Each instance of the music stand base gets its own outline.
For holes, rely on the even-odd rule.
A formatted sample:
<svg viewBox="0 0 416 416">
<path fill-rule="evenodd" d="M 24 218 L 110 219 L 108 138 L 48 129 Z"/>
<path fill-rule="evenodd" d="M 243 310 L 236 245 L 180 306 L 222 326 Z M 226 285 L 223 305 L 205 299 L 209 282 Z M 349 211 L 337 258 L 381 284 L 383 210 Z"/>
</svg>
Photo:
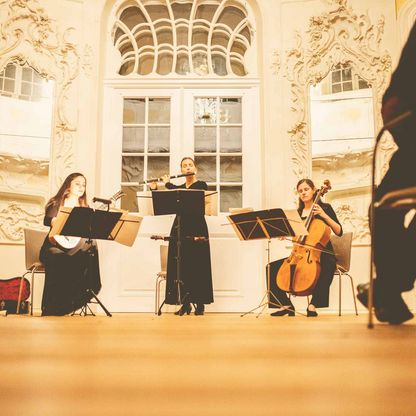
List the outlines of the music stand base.
<svg viewBox="0 0 416 416">
<path fill-rule="evenodd" d="M 259 305 L 252 309 L 240 315 L 240 317 L 243 317 L 248 314 L 251 313 L 260 308 L 262 308 L 260 312 L 258 313 L 256 317 L 258 317 L 262 314 L 264 310 L 269 304 L 278 307 L 282 308 L 283 306 L 281 303 L 269 289 L 263 296 L 261 300 Z M 270 300 L 271 298 L 272 296 L 276 302 L 276 303 Z"/>
</svg>

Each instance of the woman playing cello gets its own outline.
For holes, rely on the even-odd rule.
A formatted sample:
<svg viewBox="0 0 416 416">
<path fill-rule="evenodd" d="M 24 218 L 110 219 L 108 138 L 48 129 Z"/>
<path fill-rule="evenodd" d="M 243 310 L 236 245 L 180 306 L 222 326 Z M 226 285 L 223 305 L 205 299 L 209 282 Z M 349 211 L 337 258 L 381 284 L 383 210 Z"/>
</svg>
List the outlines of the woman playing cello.
<svg viewBox="0 0 416 416">
<path fill-rule="evenodd" d="M 342 235 L 342 227 L 338 220 L 335 212 L 330 204 L 322 202 L 319 198 L 316 204 L 313 204 L 318 191 L 311 179 L 303 179 L 298 182 L 296 187 L 299 197 L 298 212 L 303 219 L 312 215 L 314 219 L 321 219 L 330 229 L 334 233 L 338 236 Z M 328 307 L 329 303 L 329 288 L 331 284 L 336 267 L 335 255 L 329 253 L 333 252 L 331 242 L 328 242 L 320 256 L 320 273 L 316 285 L 312 291 L 312 298 L 307 308 L 307 317 L 317 317 L 316 308 Z M 282 259 L 277 261 L 270 263 L 271 289 L 272 293 L 282 306 L 279 310 L 271 314 L 273 316 L 283 316 L 285 315 L 294 316 L 295 312 L 294 307 L 289 298 L 286 292 L 274 284 L 275 278 L 286 259 Z"/>
</svg>

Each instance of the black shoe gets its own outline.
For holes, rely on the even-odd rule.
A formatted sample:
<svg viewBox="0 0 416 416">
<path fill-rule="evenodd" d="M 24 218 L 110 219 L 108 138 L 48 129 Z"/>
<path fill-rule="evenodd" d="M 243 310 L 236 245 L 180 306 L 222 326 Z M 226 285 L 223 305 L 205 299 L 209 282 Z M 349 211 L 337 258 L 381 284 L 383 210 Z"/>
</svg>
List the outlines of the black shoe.
<svg viewBox="0 0 416 416">
<path fill-rule="evenodd" d="M 317 317 L 318 315 L 317 311 L 315 310 L 310 310 L 308 307 L 306 311 L 307 313 L 307 317 Z"/>
<path fill-rule="evenodd" d="M 284 308 L 275 312 L 274 312 L 269 315 L 274 316 L 284 316 L 286 315 L 291 316 L 295 316 L 295 311 L 292 305 L 290 308 Z"/>
<path fill-rule="evenodd" d="M 188 316 L 191 312 L 192 308 L 190 304 L 191 303 L 186 303 L 188 304 L 183 304 L 179 310 L 174 313 L 176 315 L 182 316 L 183 315 L 186 313 Z"/>
<path fill-rule="evenodd" d="M 406 304 L 403 300 L 400 294 L 395 295 L 390 294 L 388 300 L 385 305 L 381 305 L 374 298 L 374 310 L 377 320 L 381 322 L 388 322 L 393 325 L 398 325 L 404 322 L 413 318 L 413 315 L 408 308 Z M 364 284 L 357 285 L 357 298 L 364 306 L 368 308 L 368 298 L 369 284 L 368 283 Z"/>
<path fill-rule="evenodd" d="M 197 304 L 197 306 L 196 306 L 194 314 L 197 315 L 204 315 L 204 304 Z"/>
</svg>

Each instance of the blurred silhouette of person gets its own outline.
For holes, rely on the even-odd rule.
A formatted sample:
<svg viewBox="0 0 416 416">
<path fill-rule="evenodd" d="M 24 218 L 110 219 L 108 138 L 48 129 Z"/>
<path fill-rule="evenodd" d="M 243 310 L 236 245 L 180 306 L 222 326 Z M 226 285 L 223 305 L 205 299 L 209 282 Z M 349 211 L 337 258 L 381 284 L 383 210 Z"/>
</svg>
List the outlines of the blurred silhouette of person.
<svg viewBox="0 0 416 416">
<path fill-rule="evenodd" d="M 414 317 L 402 298 L 402 293 L 413 288 L 416 275 L 416 263 L 414 259 L 414 249 L 416 241 L 416 219 L 413 213 L 403 210 L 376 209 L 375 213 L 373 234 L 374 238 L 374 262 L 376 269 L 376 278 L 374 282 L 374 306 L 375 314 L 378 320 L 392 324 L 400 324 Z M 376 191 L 376 202 L 389 192 L 405 188 L 416 186 L 416 172 L 415 168 L 416 152 L 416 84 L 414 80 L 416 69 L 416 24 L 415 24 L 403 49 L 399 63 L 392 76 L 390 84 L 383 97 L 382 106 L 382 116 L 385 124 L 407 111 L 414 112 L 401 123 L 394 127 L 389 129 L 398 148 L 391 159 L 388 170 Z M 358 285 L 358 298 L 366 307 L 368 302 L 368 284 Z"/>
</svg>

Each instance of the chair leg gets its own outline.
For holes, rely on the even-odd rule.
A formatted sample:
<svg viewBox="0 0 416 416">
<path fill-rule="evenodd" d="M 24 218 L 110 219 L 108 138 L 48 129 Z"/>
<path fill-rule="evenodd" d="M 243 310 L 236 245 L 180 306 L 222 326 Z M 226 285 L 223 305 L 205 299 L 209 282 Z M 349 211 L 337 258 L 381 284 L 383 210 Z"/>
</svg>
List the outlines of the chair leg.
<svg viewBox="0 0 416 416">
<path fill-rule="evenodd" d="M 358 317 L 358 312 L 357 307 L 355 294 L 354 289 L 354 285 L 352 276 L 347 273 L 345 273 L 350 279 L 351 286 L 355 309 L 355 313 Z"/>
<path fill-rule="evenodd" d="M 342 276 L 340 271 L 338 270 L 337 269 L 335 273 L 338 275 L 339 283 L 339 316 L 341 316 L 341 311 L 342 293 Z"/>
<path fill-rule="evenodd" d="M 21 281 L 19 287 L 19 291 L 17 303 L 16 310 L 16 314 L 19 314 L 20 312 L 20 307 L 21 297 L 23 285 L 24 279 L 25 277 L 28 272 L 27 272 L 22 276 Z"/>
<path fill-rule="evenodd" d="M 155 314 L 157 315 L 158 310 L 159 306 L 159 293 L 160 285 L 159 287 L 160 276 L 158 275 L 156 279 L 155 294 Z"/>
<path fill-rule="evenodd" d="M 34 274 L 36 269 L 35 267 L 32 271 L 31 276 L 31 293 L 30 310 L 30 315 L 33 316 L 33 308 L 34 290 Z"/>
</svg>

